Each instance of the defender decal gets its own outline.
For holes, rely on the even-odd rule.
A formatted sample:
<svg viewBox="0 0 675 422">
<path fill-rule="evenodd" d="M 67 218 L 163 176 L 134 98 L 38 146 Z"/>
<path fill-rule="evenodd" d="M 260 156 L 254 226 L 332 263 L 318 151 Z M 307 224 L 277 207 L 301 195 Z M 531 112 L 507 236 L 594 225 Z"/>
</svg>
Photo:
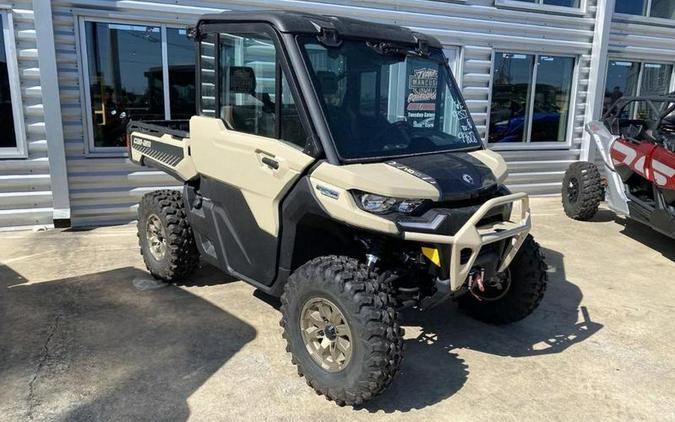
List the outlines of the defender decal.
<svg viewBox="0 0 675 422">
<path fill-rule="evenodd" d="M 137 136 L 133 136 L 131 144 L 133 149 L 138 151 L 147 156 L 161 163 L 174 167 L 180 163 L 184 158 L 184 153 L 183 148 L 159 142 L 152 142 L 154 140 L 142 138 Z"/>
<path fill-rule="evenodd" d="M 421 179 L 431 184 L 436 186 L 437 182 L 434 178 L 419 171 L 404 165 L 395 161 L 390 161 L 386 163 L 386 164 L 394 167 L 405 172 Z"/>
</svg>

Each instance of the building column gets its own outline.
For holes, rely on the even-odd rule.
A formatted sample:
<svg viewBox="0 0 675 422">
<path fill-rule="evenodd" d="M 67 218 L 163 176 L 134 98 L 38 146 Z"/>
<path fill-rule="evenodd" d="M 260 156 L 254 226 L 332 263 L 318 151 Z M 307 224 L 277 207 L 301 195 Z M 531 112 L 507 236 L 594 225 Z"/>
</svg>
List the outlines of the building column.
<svg viewBox="0 0 675 422">
<path fill-rule="evenodd" d="M 600 119 L 602 115 L 604 100 L 604 91 L 608 61 L 607 59 L 609 38 L 615 5 L 615 0 L 598 0 L 597 3 L 594 32 L 589 77 L 589 87 L 586 102 L 586 109 L 584 125 L 591 121 Z M 593 161 L 595 154 L 594 145 L 589 134 L 584 130 L 582 145 L 581 155 L 580 159 L 584 161 Z"/>
<path fill-rule="evenodd" d="M 53 219 L 55 227 L 70 227 L 70 203 L 62 120 L 54 35 L 51 2 L 42 0 L 33 0 L 34 24 L 35 22 L 42 101 L 44 114 L 52 194 L 53 200 Z"/>
</svg>

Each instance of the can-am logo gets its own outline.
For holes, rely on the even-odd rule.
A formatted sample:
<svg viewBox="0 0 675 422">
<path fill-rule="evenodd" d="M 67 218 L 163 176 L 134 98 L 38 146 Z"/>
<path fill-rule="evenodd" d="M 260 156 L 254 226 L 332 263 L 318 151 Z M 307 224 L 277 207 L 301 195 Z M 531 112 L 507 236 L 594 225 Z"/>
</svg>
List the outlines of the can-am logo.
<svg viewBox="0 0 675 422">
<path fill-rule="evenodd" d="M 462 177 L 463 181 L 467 183 L 468 184 L 472 185 L 474 182 L 474 181 L 473 177 L 468 174 L 464 174 Z"/>
</svg>

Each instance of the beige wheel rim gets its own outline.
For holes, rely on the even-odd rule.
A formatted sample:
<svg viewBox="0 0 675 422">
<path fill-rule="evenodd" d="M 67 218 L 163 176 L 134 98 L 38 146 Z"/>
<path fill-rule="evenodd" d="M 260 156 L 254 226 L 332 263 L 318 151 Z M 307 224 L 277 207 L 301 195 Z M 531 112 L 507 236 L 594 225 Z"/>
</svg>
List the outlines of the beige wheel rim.
<svg viewBox="0 0 675 422">
<path fill-rule="evenodd" d="M 348 323 L 344 315 L 334 303 L 324 298 L 312 298 L 305 303 L 300 314 L 300 323 L 303 341 L 308 352 L 313 360 L 327 372 L 339 372 L 348 366 L 352 356 L 352 334 Z"/>
<path fill-rule="evenodd" d="M 158 261 L 163 259 L 166 253 L 167 246 L 166 239 L 166 232 L 163 224 L 158 216 L 153 214 L 148 217 L 146 225 L 146 235 L 148 248 L 152 256 Z"/>
</svg>

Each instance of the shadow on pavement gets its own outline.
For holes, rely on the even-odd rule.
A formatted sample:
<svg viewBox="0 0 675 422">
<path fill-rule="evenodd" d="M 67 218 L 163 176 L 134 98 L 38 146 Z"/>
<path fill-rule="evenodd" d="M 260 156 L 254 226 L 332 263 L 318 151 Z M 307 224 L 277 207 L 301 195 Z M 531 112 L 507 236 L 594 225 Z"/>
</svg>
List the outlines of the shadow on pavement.
<svg viewBox="0 0 675 422">
<path fill-rule="evenodd" d="M 372 412 L 382 410 L 386 412 L 407 411 L 432 405 L 451 396 L 462 388 L 471 370 L 458 355 L 457 349 L 469 349 L 498 356 L 519 358 L 561 353 L 571 346 L 585 340 L 602 328 L 602 324 L 592 321 L 588 309 L 580 305 L 583 295 L 580 289 L 566 278 L 562 254 L 552 250 L 543 249 L 549 269 L 549 279 L 547 292 L 539 308 L 530 316 L 524 320 L 508 326 L 491 326 L 474 320 L 460 313 L 452 302 L 426 312 L 418 313 L 414 311 L 405 312 L 403 316 L 403 326 L 420 326 L 422 332 L 415 338 L 406 340 L 405 356 L 400 373 L 389 388 L 380 396 L 365 404 L 364 408 Z"/>
<path fill-rule="evenodd" d="M 141 292 L 131 282 L 148 274 L 135 268 L 125 268 L 43 283 L 30 284 L 8 266 L 0 266 L 0 378 L 2 385 L 0 396 L 0 413 L 9 419 L 62 420 L 160 420 L 183 421 L 190 415 L 187 399 L 237 352 L 257 335 L 254 328 L 201 298 L 173 285 Z M 196 284 L 207 285 L 223 281 L 222 275 L 207 270 L 198 273 Z"/>
<path fill-rule="evenodd" d="M 624 227 L 621 233 L 661 254 L 672 261 L 675 261 L 675 240 L 668 237 L 654 230 L 648 226 L 629 219 L 617 217 L 617 223 L 622 224 Z"/>
</svg>

